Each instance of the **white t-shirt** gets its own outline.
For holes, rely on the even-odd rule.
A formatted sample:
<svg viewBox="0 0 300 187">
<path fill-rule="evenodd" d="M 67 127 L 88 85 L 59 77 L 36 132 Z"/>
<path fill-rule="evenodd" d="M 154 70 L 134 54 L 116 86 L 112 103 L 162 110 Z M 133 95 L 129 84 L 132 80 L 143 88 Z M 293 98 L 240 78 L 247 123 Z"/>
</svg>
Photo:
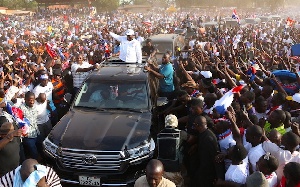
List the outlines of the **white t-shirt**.
<svg viewBox="0 0 300 187">
<path fill-rule="evenodd" d="M 256 146 L 251 148 L 248 153 L 248 155 L 249 161 L 252 167 L 252 171 L 256 171 L 256 164 L 257 162 L 260 158 L 262 156 L 266 153 L 263 149 L 262 144 L 260 144 Z"/>
<path fill-rule="evenodd" d="M 19 88 L 15 86 L 10 86 L 10 87 L 7 91 L 6 96 L 5 94 L 5 99 L 6 101 L 10 101 L 15 95 L 15 94 L 19 92 Z"/>
<path fill-rule="evenodd" d="M 27 93 L 28 91 L 32 91 L 34 86 L 32 85 L 34 84 L 29 84 L 28 86 L 24 85 L 22 87 L 22 91 L 23 93 Z"/>
<path fill-rule="evenodd" d="M 35 108 L 36 108 L 38 112 L 37 118 L 37 122 L 38 126 L 40 124 L 46 123 L 49 119 L 49 117 L 47 111 L 47 101 L 43 102 L 45 103 L 40 103 L 36 101 L 35 104 Z"/>
<path fill-rule="evenodd" d="M 252 147 L 251 143 L 247 142 L 246 139 L 246 129 L 245 129 L 243 137 L 243 144 L 246 149 L 248 152 L 249 154 L 249 151 Z"/>
<path fill-rule="evenodd" d="M 49 81 L 47 85 L 44 87 L 40 85 L 40 84 L 35 87 L 33 91 L 34 95 L 35 93 L 35 98 L 37 98 L 38 97 L 40 93 L 45 93 L 47 98 L 47 100 L 51 101 L 52 103 L 52 94 L 53 86 L 51 82 Z"/>
<path fill-rule="evenodd" d="M 270 175 L 265 175 L 265 177 L 267 180 L 269 184 L 269 187 L 276 187 L 277 185 L 278 180 L 276 179 L 278 179 L 276 173 L 274 172 Z"/>
<path fill-rule="evenodd" d="M 279 166 L 276 171 L 276 172 L 278 179 L 281 179 L 283 175 L 283 171 L 285 164 L 289 163 L 290 162 L 295 162 L 300 163 L 300 154 L 298 151 L 294 151 L 292 154 L 290 151 L 281 149 L 281 148 L 274 143 L 273 143 L 269 141 L 266 141 L 261 144 L 266 152 L 270 152 L 271 154 L 272 155 L 277 158 L 279 162 Z"/>
<path fill-rule="evenodd" d="M 135 62 L 142 63 L 142 53 L 141 46 L 140 42 L 135 39 L 134 39 L 130 41 L 127 40 L 127 36 L 120 36 L 114 33 L 110 32 L 110 35 L 121 43 L 120 48 L 120 53 L 119 57 L 122 61 L 129 62 Z"/>
<path fill-rule="evenodd" d="M 235 182 L 241 184 L 245 184 L 246 182 L 246 178 L 248 177 L 249 173 L 249 168 L 248 157 L 246 157 L 243 161 L 243 163 L 238 165 L 230 165 L 230 166 L 225 174 L 225 181 L 230 181 Z"/>
<path fill-rule="evenodd" d="M 227 150 L 231 147 L 235 145 L 236 145 L 236 141 L 233 139 L 232 132 L 230 132 L 232 133 L 223 139 L 218 140 L 218 141 L 220 148 L 221 152 L 223 153 L 227 153 Z M 225 169 L 227 170 L 231 164 L 231 160 L 227 159 L 224 160 L 225 164 Z"/>
</svg>

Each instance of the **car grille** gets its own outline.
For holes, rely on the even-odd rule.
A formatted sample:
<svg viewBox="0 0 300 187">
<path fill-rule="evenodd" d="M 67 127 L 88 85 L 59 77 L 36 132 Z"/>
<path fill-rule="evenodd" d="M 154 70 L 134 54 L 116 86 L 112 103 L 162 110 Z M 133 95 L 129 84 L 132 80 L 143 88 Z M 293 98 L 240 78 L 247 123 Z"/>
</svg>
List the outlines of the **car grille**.
<svg viewBox="0 0 300 187">
<path fill-rule="evenodd" d="M 60 164 L 65 168 L 70 169 L 82 170 L 109 171 L 121 171 L 124 167 L 126 165 L 121 159 L 120 152 L 116 151 L 93 151 L 79 150 L 67 149 L 63 149 L 59 157 Z M 94 156 L 92 157 L 97 159 L 94 163 L 85 163 L 84 160 L 87 156 Z"/>
</svg>

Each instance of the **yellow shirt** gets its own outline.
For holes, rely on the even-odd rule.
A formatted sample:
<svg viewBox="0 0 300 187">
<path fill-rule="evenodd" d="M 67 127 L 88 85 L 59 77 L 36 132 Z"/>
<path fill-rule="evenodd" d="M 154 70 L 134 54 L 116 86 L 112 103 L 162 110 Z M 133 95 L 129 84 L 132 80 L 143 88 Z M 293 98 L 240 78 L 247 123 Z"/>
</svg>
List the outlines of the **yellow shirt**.
<svg viewBox="0 0 300 187">
<path fill-rule="evenodd" d="M 147 181 L 146 176 L 147 175 L 142 175 L 144 176 L 139 177 L 136 181 L 134 185 L 134 187 L 150 187 Z M 162 179 L 157 187 L 176 187 L 176 185 L 171 181 L 163 177 L 162 178 Z"/>
<path fill-rule="evenodd" d="M 276 128 L 273 128 L 280 133 L 282 135 L 286 133 L 286 131 L 283 124 L 282 125 Z M 271 124 L 267 121 L 265 124 L 264 129 L 267 134 L 271 132 L 269 131 L 273 130 L 271 128 Z"/>
</svg>

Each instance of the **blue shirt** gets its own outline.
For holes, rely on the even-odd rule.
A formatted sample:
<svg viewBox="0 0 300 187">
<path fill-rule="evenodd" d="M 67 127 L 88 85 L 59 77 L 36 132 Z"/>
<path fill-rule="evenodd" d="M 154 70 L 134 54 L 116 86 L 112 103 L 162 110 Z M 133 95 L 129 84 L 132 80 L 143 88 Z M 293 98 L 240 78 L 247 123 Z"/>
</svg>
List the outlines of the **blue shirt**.
<svg viewBox="0 0 300 187">
<path fill-rule="evenodd" d="M 162 64 L 160 68 L 159 69 L 159 73 L 163 75 L 164 75 L 164 77 L 163 79 L 159 79 L 159 87 L 160 91 L 165 92 L 173 92 L 175 88 L 174 89 L 173 77 L 174 71 L 173 67 L 171 63 L 167 63 L 169 64 Z"/>
</svg>

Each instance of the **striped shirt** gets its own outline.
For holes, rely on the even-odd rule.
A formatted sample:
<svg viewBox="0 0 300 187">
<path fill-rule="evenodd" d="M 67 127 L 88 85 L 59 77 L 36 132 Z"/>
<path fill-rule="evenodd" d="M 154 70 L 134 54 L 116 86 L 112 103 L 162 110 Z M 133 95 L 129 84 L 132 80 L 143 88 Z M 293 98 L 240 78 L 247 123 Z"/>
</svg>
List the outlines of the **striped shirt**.
<svg viewBox="0 0 300 187">
<path fill-rule="evenodd" d="M 92 71 L 86 72 L 76 72 L 78 68 L 88 68 L 92 66 L 92 65 L 87 62 L 84 62 L 80 65 L 76 63 L 72 64 L 71 69 L 71 70 L 73 77 L 73 87 L 78 88 L 80 88 L 82 84 L 87 77 L 91 72 Z"/>
<path fill-rule="evenodd" d="M 47 184 L 51 187 L 62 187 L 62 185 L 60 183 L 60 179 L 56 173 L 52 168 L 46 166 L 47 171 L 46 180 Z M 13 170 L 8 173 L 0 178 L 0 187 L 13 187 L 13 182 L 16 170 Z"/>
</svg>

